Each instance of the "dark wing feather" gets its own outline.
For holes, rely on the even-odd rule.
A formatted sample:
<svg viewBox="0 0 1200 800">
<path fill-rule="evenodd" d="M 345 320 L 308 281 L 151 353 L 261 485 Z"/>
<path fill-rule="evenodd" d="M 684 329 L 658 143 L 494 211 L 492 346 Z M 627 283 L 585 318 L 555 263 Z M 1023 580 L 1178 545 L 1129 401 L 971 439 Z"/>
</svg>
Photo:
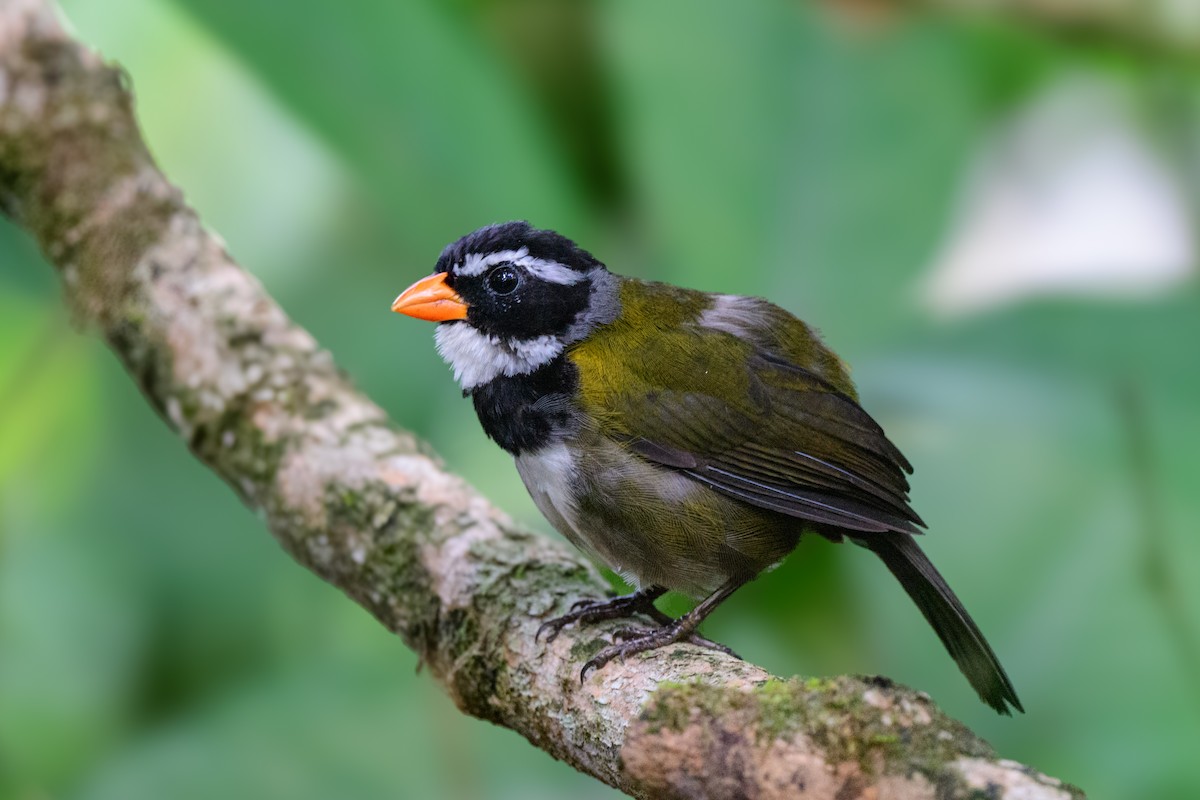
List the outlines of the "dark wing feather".
<svg viewBox="0 0 1200 800">
<path fill-rule="evenodd" d="M 743 362 L 750 388 L 750 405 L 699 392 L 663 391 L 623 398 L 620 417 L 630 449 L 647 459 L 679 470 L 715 490 L 757 506 L 810 521 L 862 532 L 902 531 L 916 534 L 923 523 L 907 503 L 908 483 L 904 473 L 912 468 L 877 425 L 856 402 L 802 368 L 772 359 L 752 358 Z"/>
</svg>

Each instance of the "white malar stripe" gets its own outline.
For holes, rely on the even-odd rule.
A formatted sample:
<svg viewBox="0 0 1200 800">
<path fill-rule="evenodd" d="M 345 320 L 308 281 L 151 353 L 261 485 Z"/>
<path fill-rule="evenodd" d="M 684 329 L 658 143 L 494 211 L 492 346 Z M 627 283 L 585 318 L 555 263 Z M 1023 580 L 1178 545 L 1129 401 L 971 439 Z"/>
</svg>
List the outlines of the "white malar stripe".
<svg viewBox="0 0 1200 800">
<path fill-rule="evenodd" d="M 440 355 L 452 368 L 456 380 L 464 390 L 469 390 L 502 376 L 511 376 L 530 373 L 556 358 L 563 350 L 564 345 L 558 337 L 546 335 L 527 340 L 506 341 L 483 333 L 464 321 L 439 325 L 435 333 L 436 346 Z"/>
<path fill-rule="evenodd" d="M 482 274 L 494 265 L 507 262 L 525 270 L 529 274 L 542 280 L 562 285 L 572 285 L 583 280 L 586 276 L 582 273 L 565 266 L 557 262 L 531 257 L 527 248 L 523 247 L 517 250 L 498 251 L 484 254 L 473 253 L 466 256 L 462 265 L 455 270 L 456 274 L 461 277 L 474 277 Z"/>
</svg>

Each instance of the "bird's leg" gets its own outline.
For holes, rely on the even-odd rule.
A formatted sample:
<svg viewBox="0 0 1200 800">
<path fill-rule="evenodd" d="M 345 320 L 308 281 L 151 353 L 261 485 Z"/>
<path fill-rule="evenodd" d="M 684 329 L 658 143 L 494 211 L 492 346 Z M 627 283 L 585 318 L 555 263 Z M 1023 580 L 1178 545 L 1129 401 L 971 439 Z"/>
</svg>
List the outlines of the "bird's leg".
<svg viewBox="0 0 1200 800">
<path fill-rule="evenodd" d="M 648 630 L 624 630 L 620 632 L 620 642 L 604 649 L 586 663 L 581 670 L 581 681 L 585 680 L 589 672 L 602 667 L 613 659 L 651 650 L 674 642 L 700 640 L 695 643 L 735 655 L 731 650 L 698 636 L 695 631 L 699 625 L 716 607 L 747 582 L 748 578 L 739 576 L 729 580 L 685 615 L 659 628 Z"/>
<path fill-rule="evenodd" d="M 568 613 L 544 623 L 538 630 L 535 636 L 535 641 L 547 633 L 546 642 L 553 641 L 562 628 L 570 624 L 578 622 L 582 625 L 604 620 L 629 617 L 642 612 L 663 625 L 673 624 L 675 620 L 657 609 L 653 603 L 668 590 L 660 586 L 651 586 L 633 593 L 616 597 L 607 601 L 583 600 L 576 602 Z"/>
</svg>

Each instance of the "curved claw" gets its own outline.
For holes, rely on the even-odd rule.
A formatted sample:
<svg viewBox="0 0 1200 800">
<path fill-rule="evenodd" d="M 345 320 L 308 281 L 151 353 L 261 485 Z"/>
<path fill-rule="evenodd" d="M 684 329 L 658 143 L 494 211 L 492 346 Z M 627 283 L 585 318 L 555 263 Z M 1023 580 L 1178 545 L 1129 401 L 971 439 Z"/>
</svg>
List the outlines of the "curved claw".
<svg viewBox="0 0 1200 800">
<path fill-rule="evenodd" d="M 622 628 L 614 632 L 613 636 L 618 643 L 605 648 L 584 664 L 580 674 L 581 683 L 585 681 L 590 672 L 601 668 L 614 659 L 649 651 L 676 642 L 687 643 L 726 654 L 741 659 L 734 651 L 723 645 L 705 638 L 694 632 L 689 632 L 680 625 L 673 628 L 662 628 L 649 630 L 630 627 Z"/>
<path fill-rule="evenodd" d="M 617 650 L 613 646 L 605 649 L 585 663 L 580 672 L 580 681 L 582 685 L 586 680 L 589 672 L 597 670 L 604 666 L 616 656 L 618 652 L 609 652 Z"/>
<path fill-rule="evenodd" d="M 681 640 L 681 641 L 707 649 L 723 653 L 739 660 L 743 660 L 737 653 L 730 648 L 722 644 L 713 641 L 696 634 L 692 635 Z"/>
<path fill-rule="evenodd" d="M 540 626 L 535 634 L 535 643 L 540 641 L 544 632 L 549 631 L 549 634 L 546 639 L 546 643 L 552 643 L 566 623 L 562 618 L 557 618 L 548 621 Z"/>
<path fill-rule="evenodd" d="M 606 647 L 585 663 L 580 674 L 581 683 L 585 681 L 589 672 L 600 669 L 616 658 L 623 658 L 627 656 L 653 649 L 670 642 L 663 641 L 653 632 L 643 632 L 640 635 L 625 642 Z"/>
<path fill-rule="evenodd" d="M 640 591 L 634 594 L 602 600 L 587 598 L 574 602 L 567 613 L 548 621 L 541 625 L 535 635 L 535 641 L 541 641 L 543 634 L 546 634 L 546 643 L 552 642 L 563 628 L 573 623 L 584 625 L 608 619 L 624 618 L 639 613 L 648 613 L 654 620 L 667 624 L 675 621 L 653 607 L 653 600 L 666 590 L 657 589 Z"/>
<path fill-rule="evenodd" d="M 581 682 L 586 679 L 590 671 L 601 668 L 614 658 L 627 656 L 656 649 L 670 643 L 682 641 L 738 657 L 729 648 L 699 636 L 697 628 L 713 609 L 744 583 L 747 578 L 737 577 L 729 580 L 684 616 L 676 620 L 672 620 L 653 606 L 653 601 L 665 591 L 660 585 L 637 593 L 609 601 L 599 610 L 575 612 L 574 620 L 586 615 L 590 619 L 626 617 L 642 612 L 663 623 L 658 629 L 643 631 L 625 627 L 616 633 L 619 642 L 602 650 L 586 663 L 580 673 Z"/>
</svg>

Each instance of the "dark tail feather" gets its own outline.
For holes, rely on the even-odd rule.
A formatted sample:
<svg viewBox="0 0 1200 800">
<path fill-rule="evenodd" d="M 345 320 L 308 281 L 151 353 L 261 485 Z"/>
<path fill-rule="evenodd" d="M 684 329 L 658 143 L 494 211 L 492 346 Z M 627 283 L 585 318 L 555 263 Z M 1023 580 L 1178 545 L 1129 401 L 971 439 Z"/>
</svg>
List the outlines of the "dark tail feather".
<svg viewBox="0 0 1200 800">
<path fill-rule="evenodd" d="M 971 617 L 912 536 L 900 533 L 886 533 L 858 540 L 878 555 L 898 580 L 929 622 L 965 676 L 984 702 L 1001 714 L 1010 714 L 1008 704 L 1023 712 L 1023 708 L 1009 679 L 995 654 Z"/>
</svg>

